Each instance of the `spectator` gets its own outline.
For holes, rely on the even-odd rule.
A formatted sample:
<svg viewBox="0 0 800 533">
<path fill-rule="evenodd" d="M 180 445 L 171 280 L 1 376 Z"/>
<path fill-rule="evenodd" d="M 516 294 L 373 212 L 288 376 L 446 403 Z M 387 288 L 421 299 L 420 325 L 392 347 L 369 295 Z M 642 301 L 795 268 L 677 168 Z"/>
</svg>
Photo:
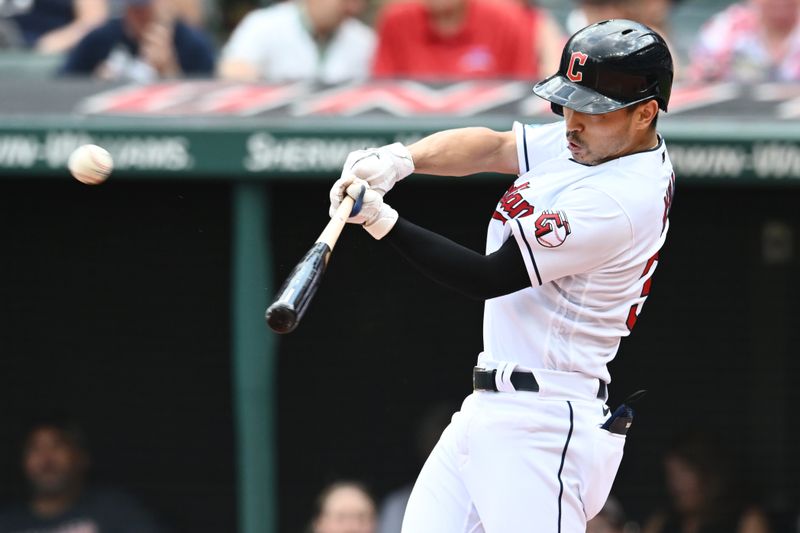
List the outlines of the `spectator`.
<svg viewBox="0 0 800 533">
<path fill-rule="evenodd" d="M 107 23 L 91 32 L 70 52 L 62 69 L 63 75 L 90 75 L 103 79 L 126 79 L 142 82 L 151 81 L 160 78 L 212 75 L 214 65 L 213 48 L 209 38 L 199 30 L 189 26 L 178 19 L 173 18 L 165 0 L 127 0 L 123 17 L 111 19 Z"/>
<path fill-rule="evenodd" d="M 325 488 L 319 496 L 316 503 L 317 508 L 311 527 L 311 533 L 376 533 L 376 515 L 374 501 L 364 486 L 358 482 L 348 481 L 339 481 Z"/>
<path fill-rule="evenodd" d="M 386 4 L 378 19 L 378 45 L 373 70 L 375 77 L 407 77 L 432 80 L 447 79 L 503 78 L 519 78 L 529 80 L 536 78 L 540 72 L 533 50 L 530 17 L 520 5 L 510 2 L 498 2 L 491 0 L 401 0 Z"/>
<path fill-rule="evenodd" d="M 219 69 L 220 77 L 244 81 L 263 80 L 275 82 L 308 80 L 332 84 L 367 78 L 375 44 L 374 33 L 370 28 L 355 18 L 365 8 L 365 0 L 290 0 L 265 8 L 257 9 L 246 16 L 234 31 L 224 49 Z"/>
<path fill-rule="evenodd" d="M 562 50 L 567 38 L 556 20 L 548 11 L 537 6 L 535 0 L 518 0 L 515 2 L 523 8 L 529 21 L 533 44 L 534 64 L 537 71 L 535 79 L 545 78 L 558 69 Z"/>
<path fill-rule="evenodd" d="M 664 460 L 667 489 L 670 501 L 667 509 L 654 515 L 645 526 L 643 533 L 767 533 L 769 528 L 766 517 L 762 511 L 748 502 L 742 483 L 735 469 L 733 460 L 727 456 L 726 450 L 710 436 L 700 433 L 690 433 L 682 436 L 668 452 Z"/>
<path fill-rule="evenodd" d="M 800 7 L 800 0 L 750 0 L 732 5 L 712 18 L 703 28 L 691 56 L 691 77 L 696 80 L 713 81 L 800 81 L 800 33 L 798 22 Z"/>
<path fill-rule="evenodd" d="M 26 6 L 10 18 L 16 23 L 24 46 L 46 54 L 54 54 L 66 52 L 82 39 L 88 32 L 105 21 L 109 10 L 107 0 L 23 0 L 14 4 Z"/>
<path fill-rule="evenodd" d="M 207 28 L 209 14 L 213 13 L 216 14 L 216 7 L 215 3 L 207 0 L 171 0 L 170 2 L 173 13 L 184 23 L 195 28 Z"/>
<path fill-rule="evenodd" d="M 588 521 L 587 526 L 586 533 L 625 533 L 626 529 L 626 518 L 621 504 L 614 496 L 609 497 L 601 510 L 595 517 Z"/>
<path fill-rule="evenodd" d="M 219 14 L 215 0 L 167 0 L 164 7 L 173 17 L 178 18 L 184 23 L 190 26 L 207 30 L 214 25 L 213 18 Z M 108 0 L 110 4 L 110 17 L 117 17 L 123 15 L 128 0 Z"/>
<path fill-rule="evenodd" d="M 31 497 L 27 503 L 11 506 L 0 512 L 0 533 L 62 533 L 66 532 L 129 533 L 150 533 L 158 530 L 149 514 L 125 495 L 114 491 L 86 488 L 85 480 L 90 461 L 85 445 L 83 432 L 72 422 L 61 417 L 40 420 L 33 425 L 24 440 L 22 458 L 22 467 L 30 489 Z"/>
</svg>

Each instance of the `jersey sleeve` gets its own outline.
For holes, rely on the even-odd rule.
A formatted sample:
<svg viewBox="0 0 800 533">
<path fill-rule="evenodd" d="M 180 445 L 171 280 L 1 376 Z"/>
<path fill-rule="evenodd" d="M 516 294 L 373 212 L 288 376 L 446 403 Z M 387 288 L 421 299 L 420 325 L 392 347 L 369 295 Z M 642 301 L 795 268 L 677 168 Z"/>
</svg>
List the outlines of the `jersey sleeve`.
<svg viewBox="0 0 800 533">
<path fill-rule="evenodd" d="M 566 149 L 566 135 L 565 124 L 562 120 L 555 123 L 543 125 L 533 125 L 514 122 L 513 128 L 516 138 L 517 151 L 520 175 L 527 173 L 542 162 L 554 158 Z"/>
<path fill-rule="evenodd" d="M 535 206 L 532 215 L 509 220 L 511 231 L 519 246 L 533 287 L 561 278 L 592 271 L 629 253 L 633 242 L 633 232 L 629 217 L 615 200 L 604 192 L 591 188 L 580 188 L 563 194 L 550 206 Z"/>
</svg>

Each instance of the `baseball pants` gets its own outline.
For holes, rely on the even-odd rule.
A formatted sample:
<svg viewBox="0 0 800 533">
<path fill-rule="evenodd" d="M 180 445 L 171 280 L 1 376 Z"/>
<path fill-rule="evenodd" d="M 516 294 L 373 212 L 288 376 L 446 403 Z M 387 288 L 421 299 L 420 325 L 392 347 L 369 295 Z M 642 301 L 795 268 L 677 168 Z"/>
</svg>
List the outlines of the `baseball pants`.
<svg viewBox="0 0 800 533">
<path fill-rule="evenodd" d="M 585 393 L 586 387 L 582 385 L 577 393 L 570 392 L 569 381 L 586 378 L 572 374 L 549 371 L 533 371 L 540 386 L 540 392 L 497 392 L 477 391 L 466 398 L 423 467 L 410 497 L 403 522 L 402 533 L 584 533 L 587 520 L 597 514 L 607 499 L 622 457 L 625 437 L 611 433 L 599 427 L 608 416 L 603 401 Z"/>
</svg>

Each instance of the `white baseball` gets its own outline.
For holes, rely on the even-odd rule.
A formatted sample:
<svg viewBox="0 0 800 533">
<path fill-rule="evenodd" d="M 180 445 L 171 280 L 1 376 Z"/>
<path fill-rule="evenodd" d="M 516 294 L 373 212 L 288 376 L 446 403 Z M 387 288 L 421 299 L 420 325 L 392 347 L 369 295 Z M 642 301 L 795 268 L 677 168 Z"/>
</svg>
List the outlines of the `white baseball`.
<svg viewBox="0 0 800 533">
<path fill-rule="evenodd" d="M 108 151 L 98 145 L 87 144 L 79 147 L 73 151 L 68 160 L 68 168 L 70 172 L 76 179 L 85 184 L 96 185 L 105 181 L 110 174 L 113 168 L 113 161 L 111 156 Z"/>
</svg>

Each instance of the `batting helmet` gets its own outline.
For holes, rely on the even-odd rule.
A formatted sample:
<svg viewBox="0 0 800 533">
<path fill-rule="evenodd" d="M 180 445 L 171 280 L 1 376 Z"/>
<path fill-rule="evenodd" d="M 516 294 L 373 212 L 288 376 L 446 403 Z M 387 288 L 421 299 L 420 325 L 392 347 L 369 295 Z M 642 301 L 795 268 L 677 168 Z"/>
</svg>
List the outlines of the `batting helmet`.
<svg viewBox="0 0 800 533">
<path fill-rule="evenodd" d="M 673 77 L 673 64 L 671 55 L 666 43 L 660 35 L 645 25 L 628 20 L 620 19 L 603 21 L 589 26 L 575 33 L 566 44 L 563 50 L 559 70 L 556 74 L 536 84 L 533 90 L 537 95 L 551 102 L 551 108 L 556 114 L 563 115 L 563 107 L 590 114 L 601 114 L 624 108 L 649 99 L 655 99 L 662 110 L 667 111 Z"/>
</svg>

